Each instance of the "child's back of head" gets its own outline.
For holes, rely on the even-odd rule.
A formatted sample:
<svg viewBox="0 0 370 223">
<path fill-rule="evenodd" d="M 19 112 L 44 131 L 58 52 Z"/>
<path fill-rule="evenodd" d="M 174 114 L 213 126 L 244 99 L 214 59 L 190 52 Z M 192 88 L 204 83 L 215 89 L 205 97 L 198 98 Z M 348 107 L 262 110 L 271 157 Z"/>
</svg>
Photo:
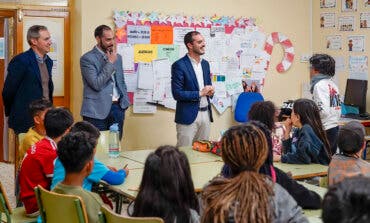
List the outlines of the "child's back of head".
<svg viewBox="0 0 370 223">
<path fill-rule="evenodd" d="M 95 147 L 100 136 L 100 131 L 95 126 L 90 123 L 86 121 L 78 121 L 80 122 L 76 122 L 72 127 L 70 131 L 72 133 L 81 132 L 85 132 L 89 134 L 89 137 L 95 140 Z"/>
<path fill-rule="evenodd" d="M 341 154 L 352 155 L 357 153 L 363 148 L 365 141 L 365 129 L 363 125 L 359 122 L 355 121 L 351 121 L 339 129 L 338 140 L 338 146 Z"/>
<path fill-rule="evenodd" d="M 73 122 L 73 117 L 71 113 L 68 109 L 62 108 L 53 108 L 48 111 L 45 116 L 44 125 L 45 125 L 46 135 L 51 138 L 57 138 L 61 136 L 72 126 Z"/>
<path fill-rule="evenodd" d="M 325 196 L 323 202 L 323 207 L 322 218 L 325 223 L 346 223 L 350 222 L 357 223 L 364 223 L 370 222 L 370 178 L 358 176 L 359 177 L 355 177 L 347 178 L 339 183 L 334 185 L 329 188 L 329 190 Z"/>
</svg>

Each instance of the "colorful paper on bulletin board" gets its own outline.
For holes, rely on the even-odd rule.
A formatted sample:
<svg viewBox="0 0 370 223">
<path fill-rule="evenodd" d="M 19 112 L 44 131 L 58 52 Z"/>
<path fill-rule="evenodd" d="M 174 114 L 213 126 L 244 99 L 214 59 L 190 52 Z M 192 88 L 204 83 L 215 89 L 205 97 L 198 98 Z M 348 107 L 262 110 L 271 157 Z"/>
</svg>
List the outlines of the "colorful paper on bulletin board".
<svg viewBox="0 0 370 223">
<path fill-rule="evenodd" d="M 143 26 L 127 25 L 127 42 L 130 44 L 149 44 L 150 42 L 150 30 L 151 30 L 150 26 Z"/>
<path fill-rule="evenodd" d="M 151 36 L 150 43 L 153 44 L 172 44 L 173 42 L 173 27 L 171 26 L 166 26 L 152 25 L 151 28 Z"/>
<path fill-rule="evenodd" d="M 134 62 L 152 62 L 152 60 L 157 59 L 157 45 L 151 44 L 135 44 L 134 47 Z"/>
<path fill-rule="evenodd" d="M 124 27 L 118 28 L 116 30 L 116 42 L 119 43 L 127 43 L 127 37 L 126 26 L 122 26 Z"/>
<path fill-rule="evenodd" d="M 158 45 L 158 59 L 167 58 L 168 58 L 171 63 L 172 63 L 179 59 L 179 46 L 177 45 Z"/>
</svg>

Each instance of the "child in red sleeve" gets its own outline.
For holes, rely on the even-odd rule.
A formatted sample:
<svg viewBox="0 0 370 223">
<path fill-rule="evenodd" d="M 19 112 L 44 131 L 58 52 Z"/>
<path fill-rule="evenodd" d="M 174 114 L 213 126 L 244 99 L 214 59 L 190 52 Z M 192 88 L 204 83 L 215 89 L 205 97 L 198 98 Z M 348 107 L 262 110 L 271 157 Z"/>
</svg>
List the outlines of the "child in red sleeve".
<svg viewBox="0 0 370 223">
<path fill-rule="evenodd" d="M 50 189 L 51 180 L 53 176 L 54 166 L 54 161 L 57 156 L 56 150 L 57 148 L 57 144 L 61 139 L 69 130 L 73 123 L 73 118 L 71 113 L 67 109 L 61 108 L 56 108 L 50 110 L 46 113 L 44 123 L 47 136 L 27 150 L 27 152 L 22 162 L 19 179 L 20 185 L 20 198 L 24 205 L 26 210 L 26 215 L 32 217 L 39 215 L 38 207 L 33 188 L 40 184 L 43 188 Z"/>
</svg>

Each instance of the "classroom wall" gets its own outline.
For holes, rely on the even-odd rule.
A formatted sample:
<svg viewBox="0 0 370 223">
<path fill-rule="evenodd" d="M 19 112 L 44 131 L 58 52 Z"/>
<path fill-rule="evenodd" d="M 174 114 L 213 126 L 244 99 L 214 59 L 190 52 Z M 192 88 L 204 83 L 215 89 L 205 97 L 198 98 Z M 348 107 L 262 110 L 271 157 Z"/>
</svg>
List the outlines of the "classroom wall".
<svg viewBox="0 0 370 223">
<path fill-rule="evenodd" d="M 270 68 L 267 73 L 265 87 L 263 93 L 266 100 L 271 100 L 280 106 L 284 100 L 300 98 L 301 92 L 301 83 L 309 81 L 308 64 L 299 62 L 300 55 L 310 53 L 311 1 L 303 0 L 266 0 L 262 1 L 250 0 L 224 0 L 216 1 L 206 0 L 200 1 L 190 0 L 186 1 L 160 0 L 153 1 L 147 0 L 134 1 L 130 0 L 75 0 L 71 6 L 72 20 L 72 26 L 71 30 L 73 55 L 72 74 L 72 87 L 71 108 L 76 119 L 82 119 L 79 115 L 82 98 L 82 83 L 79 65 L 79 59 L 81 55 L 89 50 L 96 44 L 93 34 L 95 27 L 101 24 L 107 24 L 114 27 L 112 18 L 113 10 L 121 10 L 149 12 L 154 11 L 170 14 L 177 14 L 211 16 L 214 14 L 239 17 L 244 16 L 257 18 L 257 23 L 268 33 L 278 31 L 283 33 L 290 38 L 295 48 L 296 56 L 292 67 L 286 73 L 278 74 L 274 67 L 282 60 L 283 52 L 280 46 L 274 46 Z M 122 144 L 124 149 L 137 149 L 154 148 L 163 144 L 176 144 L 176 132 L 174 120 L 174 111 L 158 108 L 158 112 L 152 115 L 133 114 L 131 106 L 127 111 L 124 129 L 124 138 Z M 214 109 L 215 122 L 211 125 L 211 139 L 216 140 L 219 136 L 219 131 L 235 125 L 230 107 L 221 117 Z"/>
<path fill-rule="evenodd" d="M 357 1 L 358 6 L 356 12 L 342 12 L 341 4 L 343 0 L 336 0 L 336 8 L 320 8 L 320 1 L 316 0 L 318 1 L 313 1 L 312 26 L 313 24 L 313 53 L 326 53 L 333 56 L 340 56 L 344 57 L 345 65 L 345 70 L 340 72 L 336 72 L 337 77 L 339 81 L 340 94 L 344 96 L 346 84 L 346 81 L 349 76 L 348 68 L 350 55 L 356 56 L 357 55 L 367 55 L 369 58 L 370 52 L 370 28 L 364 29 L 360 29 L 360 12 L 369 12 L 370 8 L 365 8 L 364 1 L 360 0 Z M 349 52 L 348 49 L 347 35 L 365 35 L 365 52 Z M 355 16 L 355 26 L 354 31 L 339 31 L 338 22 L 338 16 Z M 320 14 L 326 12 L 335 13 L 336 27 L 334 28 L 320 28 Z M 342 50 L 328 50 L 326 47 L 326 37 L 329 35 L 342 35 Z M 367 92 L 367 111 L 370 112 L 370 89 Z"/>
</svg>

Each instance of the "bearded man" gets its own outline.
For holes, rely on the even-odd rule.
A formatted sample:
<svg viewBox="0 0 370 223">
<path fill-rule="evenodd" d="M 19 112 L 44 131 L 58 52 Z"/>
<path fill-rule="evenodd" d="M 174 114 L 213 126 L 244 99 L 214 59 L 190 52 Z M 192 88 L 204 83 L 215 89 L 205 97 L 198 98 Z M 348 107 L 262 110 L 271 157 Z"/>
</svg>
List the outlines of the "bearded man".
<svg viewBox="0 0 370 223">
<path fill-rule="evenodd" d="M 83 55 L 80 59 L 80 65 L 84 88 L 83 91 L 83 100 L 80 114 L 83 118 L 83 120 L 90 122 L 100 130 L 109 130 L 109 128 L 113 123 L 118 123 L 120 132 L 120 140 L 122 137 L 122 132 L 125 116 L 125 112 L 129 104 L 127 89 L 124 78 L 122 64 L 122 58 L 116 51 L 116 47 L 113 30 L 109 26 L 103 25 L 99 25 L 95 30 L 94 34 L 97 44 L 93 49 Z"/>
</svg>

